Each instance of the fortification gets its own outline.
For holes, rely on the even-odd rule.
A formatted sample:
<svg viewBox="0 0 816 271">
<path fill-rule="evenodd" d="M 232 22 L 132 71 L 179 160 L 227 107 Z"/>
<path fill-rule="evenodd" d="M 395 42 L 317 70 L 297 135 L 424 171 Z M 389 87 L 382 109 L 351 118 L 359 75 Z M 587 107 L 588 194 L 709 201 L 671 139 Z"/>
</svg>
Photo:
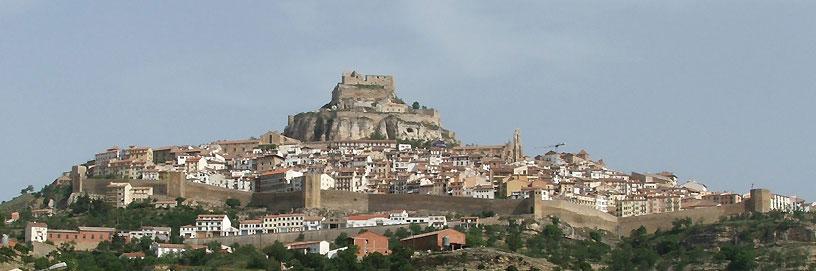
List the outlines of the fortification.
<svg viewBox="0 0 816 271">
<path fill-rule="evenodd" d="M 457 142 L 453 133 L 441 127 L 441 118 L 436 110 L 422 107 L 415 108 L 406 104 L 396 96 L 393 76 L 387 75 L 363 75 L 356 72 L 342 74 L 341 81 L 333 88 L 331 101 L 315 112 L 306 112 L 288 117 L 288 124 L 284 132 L 285 136 L 308 142 L 317 141 L 352 140 L 382 137 L 386 139 L 407 139 L 428 141 L 441 139 L 450 142 Z"/>
<path fill-rule="evenodd" d="M 751 189 L 750 192 L 750 198 L 747 202 L 748 210 L 752 212 L 766 213 L 771 211 L 771 200 L 772 196 L 770 191 L 766 189 Z"/>
<path fill-rule="evenodd" d="M 72 190 L 73 193 L 81 193 L 83 190 L 83 184 L 86 179 L 86 174 L 87 168 L 84 166 L 78 165 L 73 166 L 70 174 L 69 175 L 70 180 L 71 178 Z"/>
<path fill-rule="evenodd" d="M 304 208 L 321 208 L 321 203 L 320 174 L 313 174 L 311 173 L 304 176 L 303 190 L 304 198 Z"/>
</svg>

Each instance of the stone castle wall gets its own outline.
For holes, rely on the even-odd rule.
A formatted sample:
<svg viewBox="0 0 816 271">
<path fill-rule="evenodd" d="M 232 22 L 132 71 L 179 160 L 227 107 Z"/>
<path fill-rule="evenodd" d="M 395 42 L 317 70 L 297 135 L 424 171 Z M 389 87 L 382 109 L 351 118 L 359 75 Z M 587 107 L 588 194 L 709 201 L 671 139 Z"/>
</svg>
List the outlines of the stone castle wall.
<svg viewBox="0 0 816 271">
<path fill-rule="evenodd" d="M 344 72 L 341 77 L 341 84 L 352 85 L 373 85 L 384 86 L 382 87 L 393 89 L 394 84 L 394 80 L 393 76 L 387 75 L 364 75 L 354 72 Z"/>
<path fill-rule="evenodd" d="M 371 194 L 369 197 L 369 211 L 384 211 L 405 209 L 410 210 L 422 210 L 444 212 L 450 211 L 465 214 L 475 214 L 484 211 L 491 211 L 501 215 L 513 215 L 528 214 L 532 213 L 532 207 L 531 200 L 497 199 L 494 200 L 464 197 L 458 197 L 431 195 L 401 194 Z"/>
<path fill-rule="evenodd" d="M 614 233 L 618 233 L 618 217 L 599 211 L 592 207 L 580 205 L 566 201 L 560 200 L 553 200 L 543 201 L 537 201 L 535 208 L 535 213 L 536 217 L 542 218 L 550 216 L 556 216 L 562 221 L 574 227 L 581 227 L 608 231 Z"/>
<path fill-rule="evenodd" d="M 276 212 L 291 212 L 292 210 L 305 207 L 306 200 L 303 193 L 299 191 L 295 192 L 275 193 L 266 192 L 254 193 L 253 192 L 249 206 L 266 207 L 268 210 Z"/>
<path fill-rule="evenodd" d="M 516 215 L 533 214 L 537 217 L 557 216 L 563 221 L 573 226 L 606 230 L 620 236 L 626 236 L 633 230 L 643 226 L 650 232 L 660 229 L 667 230 L 672 227 L 672 222 L 678 219 L 691 218 L 694 223 L 710 224 L 718 222 L 721 217 L 745 213 L 748 209 L 745 203 L 631 217 L 616 217 L 587 206 L 583 206 L 561 200 L 551 200 L 547 201 L 527 199 L 522 200 L 504 199 L 484 199 L 429 195 L 405 194 L 368 194 L 331 190 L 315 190 L 281 193 L 256 193 L 239 191 L 183 181 L 178 175 L 164 181 L 131 180 L 117 179 L 84 179 L 80 182 L 82 186 L 82 193 L 104 195 L 108 184 L 112 182 L 127 182 L 134 186 L 142 187 L 149 186 L 154 188 L 154 195 L 171 197 L 183 197 L 197 201 L 221 204 L 229 198 L 239 199 L 244 205 L 263 206 L 272 211 L 290 212 L 308 205 L 312 208 L 320 208 L 340 210 L 352 210 L 360 213 L 397 210 L 401 209 L 438 212 L 455 212 L 463 214 L 473 214 L 485 211 L 492 211 L 500 215 Z"/>
<path fill-rule="evenodd" d="M 188 182 L 178 177 L 172 177 L 168 180 L 164 181 L 120 179 L 107 179 L 91 178 L 82 180 L 82 193 L 101 196 L 105 195 L 107 189 L 107 185 L 113 182 L 120 183 L 129 183 L 135 187 L 152 187 L 154 196 L 172 198 L 182 197 L 194 200 L 200 202 L 204 202 L 214 204 L 223 204 L 227 199 L 234 198 L 240 200 L 242 204 L 247 205 L 252 199 L 253 193 L 218 187 L 202 184 Z"/>
<path fill-rule="evenodd" d="M 621 236 L 628 236 L 632 231 L 642 226 L 646 227 L 647 232 L 653 232 L 658 229 L 664 230 L 668 230 L 672 228 L 672 222 L 679 219 L 691 218 L 693 223 L 710 224 L 718 222 L 721 217 L 739 214 L 746 212 L 745 204 L 732 204 L 732 205 L 684 210 L 672 212 L 646 215 L 642 216 L 626 217 L 618 218 L 618 228 L 617 233 Z"/>
</svg>

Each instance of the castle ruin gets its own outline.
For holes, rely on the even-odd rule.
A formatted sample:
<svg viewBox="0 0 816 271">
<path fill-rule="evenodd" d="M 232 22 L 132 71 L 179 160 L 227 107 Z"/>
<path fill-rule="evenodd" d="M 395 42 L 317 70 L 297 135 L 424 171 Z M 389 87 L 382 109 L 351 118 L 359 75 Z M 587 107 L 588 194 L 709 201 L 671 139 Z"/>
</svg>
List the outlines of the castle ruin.
<svg viewBox="0 0 816 271">
<path fill-rule="evenodd" d="M 440 115 L 436 110 L 427 108 L 415 108 L 407 104 L 397 97 L 393 76 L 387 75 L 365 75 L 355 72 L 342 73 L 341 80 L 333 89 L 331 101 L 316 111 L 302 113 L 289 117 L 287 126 L 284 132 L 285 136 L 308 142 L 319 141 L 353 140 L 366 139 L 391 139 L 427 141 L 440 140 L 448 142 L 458 142 L 452 132 L 442 128 Z"/>
</svg>

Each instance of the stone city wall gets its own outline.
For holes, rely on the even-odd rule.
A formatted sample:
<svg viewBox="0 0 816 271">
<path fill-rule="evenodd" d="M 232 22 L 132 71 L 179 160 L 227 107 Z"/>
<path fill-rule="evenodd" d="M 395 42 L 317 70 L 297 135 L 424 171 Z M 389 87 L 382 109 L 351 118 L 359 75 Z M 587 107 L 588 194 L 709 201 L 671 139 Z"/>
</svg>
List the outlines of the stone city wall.
<svg viewBox="0 0 816 271">
<path fill-rule="evenodd" d="M 368 199 L 369 203 L 368 211 L 383 211 L 404 209 L 411 210 L 423 210 L 444 212 L 447 211 L 468 214 L 473 214 L 485 211 L 492 211 L 500 215 L 511 215 L 528 214 L 532 213 L 532 206 L 530 200 L 499 199 L 484 199 L 464 197 L 441 196 L 435 195 L 399 194 L 371 194 Z"/>
<path fill-rule="evenodd" d="M 302 192 L 296 192 L 276 193 L 266 192 L 256 193 L 252 194 L 251 199 L 250 206 L 260 207 L 264 207 L 273 212 L 290 212 L 294 209 L 303 208 L 305 200 Z"/>
<path fill-rule="evenodd" d="M 167 197 L 171 198 L 182 197 L 201 202 L 205 202 L 215 204 L 223 204 L 227 199 L 234 198 L 240 200 L 243 205 L 248 204 L 252 198 L 252 192 L 242 191 L 189 182 L 172 177 L 166 181 L 119 179 L 102 179 L 94 178 L 82 180 L 82 193 L 97 195 L 105 195 L 107 189 L 107 185 L 111 183 L 129 183 L 134 187 L 152 187 L 154 196 L 159 197 Z"/>
<path fill-rule="evenodd" d="M 535 215 L 540 218 L 551 216 L 559 217 L 560 220 L 574 227 L 580 227 L 605 230 L 616 234 L 619 218 L 591 207 L 585 206 L 562 200 L 549 200 L 545 201 L 541 200 L 536 206 Z"/>
<path fill-rule="evenodd" d="M 701 208 L 685 210 L 674 212 L 660 213 L 641 216 L 625 217 L 618 218 L 618 229 L 617 234 L 621 236 L 628 236 L 632 231 L 642 226 L 646 227 L 647 232 L 653 232 L 658 229 L 664 230 L 668 230 L 672 228 L 672 222 L 679 219 L 691 218 L 693 223 L 710 224 L 718 222 L 721 217 L 739 214 L 746 212 L 745 204 L 732 204 L 715 207 Z"/>
</svg>

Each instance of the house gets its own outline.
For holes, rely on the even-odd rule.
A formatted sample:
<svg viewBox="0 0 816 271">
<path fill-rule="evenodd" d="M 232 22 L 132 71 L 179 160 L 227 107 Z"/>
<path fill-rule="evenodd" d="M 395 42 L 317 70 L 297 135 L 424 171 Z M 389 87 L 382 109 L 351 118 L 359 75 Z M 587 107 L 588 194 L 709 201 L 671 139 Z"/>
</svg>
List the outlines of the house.
<svg viewBox="0 0 816 271">
<path fill-rule="evenodd" d="M 44 208 L 42 209 L 32 209 L 31 212 L 32 217 L 36 218 L 45 217 L 49 217 L 53 215 L 54 214 L 54 210 L 51 208 Z"/>
<path fill-rule="evenodd" d="M 324 217 L 314 216 L 307 216 L 303 218 L 303 225 L 304 231 L 310 231 L 321 230 L 322 228 L 322 223 L 325 219 Z"/>
<path fill-rule="evenodd" d="M 206 246 L 202 245 L 177 244 L 170 244 L 153 242 L 150 248 L 153 253 L 159 258 L 169 254 L 180 253 L 184 252 L 188 250 L 205 249 L 207 253 L 212 253 Z"/>
<path fill-rule="evenodd" d="M 152 240 L 158 240 L 166 242 L 170 240 L 171 228 L 169 227 L 161 227 L 145 226 L 138 230 L 130 231 L 127 235 L 130 240 L 137 240 L 146 237 Z"/>
<path fill-rule="evenodd" d="M 10 218 L 5 221 L 5 224 L 10 224 L 20 219 L 18 218 L 20 217 L 19 212 L 15 212 L 17 211 L 10 213 Z"/>
<path fill-rule="evenodd" d="M 0 247 L 14 248 L 16 245 L 17 244 L 17 240 L 9 237 L 8 234 L 2 234 L 2 239 L 0 239 Z"/>
<path fill-rule="evenodd" d="M 358 215 L 354 215 L 346 217 L 346 228 L 361 227 L 365 227 L 378 226 L 398 224 L 393 222 L 387 214 L 362 214 Z"/>
<path fill-rule="evenodd" d="M 279 155 L 275 154 L 270 154 L 266 155 L 260 156 L 255 159 L 255 164 L 257 172 L 263 172 L 270 171 L 275 169 L 284 162 L 285 158 Z"/>
<path fill-rule="evenodd" d="M 303 214 L 279 214 L 277 215 L 268 215 L 263 217 L 263 227 L 267 232 L 272 233 L 299 232 L 303 231 L 304 217 L 306 216 Z"/>
<path fill-rule="evenodd" d="M 217 141 L 213 143 L 219 146 L 222 153 L 226 154 L 235 155 L 242 155 L 253 151 L 259 144 L 259 140 L 253 139 L 249 139 L 245 140 L 229 140 Z"/>
<path fill-rule="evenodd" d="M 472 227 L 477 227 L 480 225 L 479 222 L 479 217 L 461 217 L 459 223 L 460 221 L 460 225 L 466 229 L 470 229 Z"/>
<path fill-rule="evenodd" d="M 702 199 L 714 202 L 721 205 L 725 205 L 734 204 L 742 202 L 742 196 L 738 194 L 732 193 L 713 193 L 715 194 L 706 195 L 702 196 Z"/>
<path fill-rule="evenodd" d="M 351 243 L 357 246 L 358 250 L 357 255 L 359 259 L 373 253 L 379 253 L 385 255 L 392 253 L 389 249 L 388 238 L 384 236 L 370 231 L 367 231 L 351 237 Z"/>
<path fill-rule="evenodd" d="M 149 147 L 142 147 L 130 146 L 124 150 L 124 156 L 123 160 L 130 160 L 148 162 L 152 164 L 153 162 L 153 150 Z"/>
<path fill-rule="evenodd" d="M 153 203 L 155 209 L 156 208 L 169 208 L 176 207 L 178 206 L 178 202 L 174 200 L 161 200 Z"/>
<path fill-rule="evenodd" d="M 131 183 L 111 183 L 106 186 L 105 201 L 118 208 L 124 208 L 134 201 L 143 201 L 149 199 L 153 194 L 153 187 L 134 187 L 129 184 Z"/>
<path fill-rule="evenodd" d="M 301 172 L 284 168 L 282 169 L 278 169 L 261 173 L 257 180 L 256 186 L 256 192 L 289 192 L 302 190 L 303 173 Z"/>
<path fill-rule="evenodd" d="M 473 198 L 492 199 L 496 198 L 495 197 L 495 190 L 492 185 L 477 185 L 472 188 L 471 194 Z"/>
<path fill-rule="evenodd" d="M 73 243 L 79 249 L 94 249 L 101 241 L 111 241 L 115 232 L 115 228 L 99 227 L 78 227 L 78 230 L 49 229 L 48 232 L 47 240 L 52 242 L 56 245 L 59 245 L 63 243 Z"/>
<path fill-rule="evenodd" d="M 106 188 L 105 201 L 110 204 L 118 208 L 124 208 L 132 202 L 132 194 L 130 193 L 131 187 L 130 183 L 109 183 Z"/>
<path fill-rule="evenodd" d="M 48 226 L 44 223 L 30 222 L 26 224 L 25 235 L 25 242 L 43 242 L 47 241 L 48 233 Z"/>
<path fill-rule="evenodd" d="M 449 251 L 463 248 L 466 244 L 465 238 L 465 234 L 452 229 L 446 229 L 412 236 L 400 240 L 402 245 L 418 251 L 423 251 L 427 250 L 434 251 Z"/>
<path fill-rule="evenodd" d="M 285 245 L 287 249 L 292 250 L 298 251 L 304 254 L 312 253 L 314 254 L 325 255 L 329 252 L 330 248 L 329 242 L 325 241 L 306 241 L 302 242 L 296 242 Z"/>
<path fill-rule="evenodd" d="M 263 221 L 259 219 L 250 219 L 248 220 L 243 220 L 239 221 L 239 231 L 240 231 L 239 235 L 252 235 L 260 233 L 268 233 L 263 227 Z"/>
<path fill-rule="evenodd" d="M 197 235 L 196 226 L 192 225 L 183 225 L 185 226 L 180 226 L 180 230 L 179 233 L 180 237 L 182 237 L 186 239 L 193 239 L 197 237 Z"/>
<path fill-rule="evenodd" d="M 222 214 L 220 215 L 212 215 L 204 214 L 202 215 L 198 215 L 196 219 L 196 229 L 198 238 L 206 237 L 223 236 L 229 236 L 234 229 L 231 225 L 231 222 L 227 215 Z"/>
</svg>

